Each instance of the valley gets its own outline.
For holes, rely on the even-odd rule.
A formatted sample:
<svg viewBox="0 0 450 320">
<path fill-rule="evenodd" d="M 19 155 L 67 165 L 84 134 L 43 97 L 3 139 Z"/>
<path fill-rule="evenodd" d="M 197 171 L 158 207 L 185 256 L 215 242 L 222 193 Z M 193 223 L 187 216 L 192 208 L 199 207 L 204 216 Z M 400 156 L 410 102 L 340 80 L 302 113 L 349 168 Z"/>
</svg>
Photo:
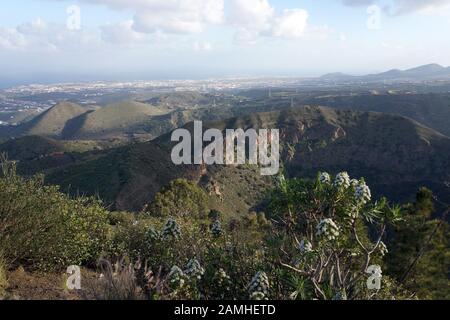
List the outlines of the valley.
<svg viewBox="0 0 450 320">
<path fill-rule="evenodd" d="M 211 128 L 222 130 L 226 128 L 269 128 L 280 129 L 281 153 L 284 173 L 291 177 L 314 177 L 319 170 L 332 172 L 347 171 L 354 176 L 366 177 L 377 197 L 386 196 L 393 200 L 404 201 L 411 199 L 419 187 L 426 186 L 433 190 L 444 201 L 450 201 L 446 184 L 450 179 L 450 139 L 442 134 L 405 117 L 380 113 L 336 110 L 324 107 L 284 107 L 279 111 L 253 113 L 220 121 L 206 122 L 204 130 Z M 170 181 L 179 178 L 188 178 L 198 182 L 202 180 L 216 181 L 219 175 L 236 176 L 236 179 L 227 179 L 218 185 L 233 194 L 232 198 L 239 198 L 237 194 L 252 188 L 255 178 L 247 177 L 253 170 L 245 166 L 240 168 L 215 166 L 204 168 L 200 166 L 175 166 L 170 159 L 172 144 L 169 132 L 152 141 L 134 143 L 130 145 L 114 146 L 112 140 L 92 142 L 80 140 L 52 140 L 48 138 L 25 137 L 0 145 L 0 151 L 9 153 L 12 159 L 20 160 L 19 172 L 29 175 L 44 171 L 48 183 L 61 185 L 63 189 L 78 194 L 98 195 L 109 205 L 120 210 L 138 211 L 151 201 L 153 196 Z M 255 201 L 241 207 L 248 209 L 262 205 Z M 261 194 L 269 188 L 262 188 Z"/>
<path fill-rule="evenodd" d="M 411 311 L 415 300 L 450 300 L 450 44 L 444 32 L 450 28 L 450 0 L 339 0 L 335 1 L 253 0 L 23 0 L 2 2 L 0 11 L 0 307 L 15 316 L 27 310 L 38 316 L 39 301 L 30 308 L 21 308 L 22 300 L 121 301 L 117 303 L 89 303 L 115 315 L 139 309 L 159 319 L 265 317 L 288 320 L 306 308 L 336 317 L 342 306 L 363 301 L 390 301 Z M 126 301 L 139 301 L 126 309 Z"/>
<path fill-rule="evenodd" d="M 229 242 L 234 240 L 235 248 L 254 261 L 260 259 L 258 249 L 263 243 L 277 249 L 271 255 L 278 255 L 278 246 L 272 242 L 289 222 L 301 225 L 304 220 L 295 221 L 307 209 L 310 215 L 329 210 L 343 210 L 342 224 L 347 222 L 349 212 L 364 207 L 361 203 L 347 207 L 339 201 L 353 202 L 353 183 L 370 186 L 368 198 L 375 207 L 360 217 L 367 226 L 385 212 L 400 210 L 409 226 L 418 214 L 427 215 L 422 226 L 432 226 L 450 201 L 450 82 L 428 79 L 424 82 L 406 82 L 401 72 L 402 80 L 392 82 L 357 79 L 338 74 L 325 76 L 320 79 L 239 81 L 239 85 L 228 81 L 189 83 L 160 87 L 111 85 L 77 88 L 64 86 L 29 88 L 8 91 L 19 96 L 23 93 L 49 106 L 34 110 L 18 123 L 2 123 L 0 130 L 3 178 L 5 196 L 14 195 L 12 202 L 28 203 L 32 193 L 50 199 L 31 221 L 45 211 L 45 217 L 67 212 L 84 214 L 85 224 L 73 221 L 77 234 L 92 238 L 105 236 L 108 245 L 100 249 L 112 260 L 125 256 L 140 259 L 141 255 L 156 266 L 161 262 L 146 255 L 148 241 L 165 241 L 163 237 L 173 217 L 190 238 L 179 252 L 187 256 L 200 254 L 204 260 L 219 244 L 208 238 L 208 227 L 214 238 L 226 234 L 228 241 L 220 251 L 227 255 Z M 218 129 L 225 137 L 226 129 L 278 129 L 280 136 L 280 175 L 262 177 L 259 165 L 175 165 L 170 156 L 175 143 L 171 141 L 172 131 L 182 128 L 194 133 L 193 121 L 202 121 L 203 130 Z M 12 284 L 29 278 L 55 286 L 51 279 L 28 274 L 19 268 L 10 275 Z M 48 294 L 81 299 L 96 297 L 94 292 L 84 290 L 81 296 L 67 294 L 54 287 Z M 403 255 L 398 252 L 387 262 L 389 275 L 398 276 L 397 259 Z M 391 229 L 385 237 L 394 250 L 400 250 L 393 240 L 403 231 Z M 357 180 L 349 180 L 349 193 L 335 184 L 347 174 Z M 447 295 L 448 289 L 427 287 L 423 294 Z M 31 210 L 31 204 L 10 206 L 6 201 L 3 210 Z M 81 100 L 85 90 L 90 90 L 95 100 Z M 16 198 L 30 191 L 15 192 L 16 188 L 33 189 L 25 198 Z M 165 252 L 158 243 L 151 246 L 161 256 Z M 239 265 L 246 265 L 245 259 L 228 257 L 229 263 L 241 259 Z M 85 271 L 91 278 L 96 276 L 90 266 Z M 46 266 L 30 265 L 27 270 L 42 269 Z M 85 230 L 96 219 L 107 219 Z M 212 241 L 212 249 L 201 241 Z M 419 290 L 415 284 L 410 283 L 409 288 Z M 372 235 L 372 227 L 367 232 L 368 240 Z M 441 251 L 431 251 L 433 255 L 442 255 Z M 443 281 L 442 271 L 435 276 Z M 291 197 L 300 201 L 291 204 Z M 296 217 L 288 216 L 295 209 Z M 20 258 L 23 263 L 32 258 Z M 166 277 L 171 274 L 165 266 Z M 326 180 L 334 175 L 334 182 Z"/>
</svg>

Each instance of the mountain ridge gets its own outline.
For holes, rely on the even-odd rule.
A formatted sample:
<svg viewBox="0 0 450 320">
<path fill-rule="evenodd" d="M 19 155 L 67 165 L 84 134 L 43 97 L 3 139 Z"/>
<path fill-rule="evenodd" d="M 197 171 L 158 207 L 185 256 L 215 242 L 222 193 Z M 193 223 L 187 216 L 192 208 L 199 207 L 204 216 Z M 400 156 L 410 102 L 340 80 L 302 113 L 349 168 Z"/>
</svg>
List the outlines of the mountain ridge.
<svg viewBox="0 0 450 320">
<path fill-rule="evenodd" d="M 444 67 L 435 63 L 428 64 L 404 70 L 396 69 L 392 69 L 384 72 L 364 75 L 351 75 L 339 72 L 326 74 L 320 77 L 319 79 L 333 81 L 368 81 L 399 80 L 430 80 L 443 78 L 446 79 L 450 79 L 450 67 Z"/>
<path fill-rule="evenodd" d="M 204 123 L 204 129 L 211 127 L 220 129 L 229 128 L 280 128 L 281 155 L 287 175 L 293 177 L 313 177 L 318 171 L 327 170 L 333 173 L 346 170 L 354 177 L 365 177 L 377 196 L 385 195 L 393 199 L 410 199 L 421 186 L 425 185 L 436 191 L 439 196 L 449 197 L 444 182 L 450 181 L 450 139 L 435 131 L 404 117 L 379 113 L 335 110 L 323 107 L 314 107 L 302 106 L 274 112 L 258 113 L 216 122 Z M 235 175 L 235 167 L 210 166 L 205 169 L 200 166 L 175 166 L 170 159 L 172 145 L 169 133 L 153 141 L 135 144 L 125 147 L 104 152 L 86 162 L 79 162 L 73 166 L 51 172 L 47 179 L 49 183 L 62 185 L 66 190 L 99 195 L 118 209 L 139 211 L 145 204 L 151 201 L 155 193 L 172 180 L 178 178 L 188 178 L 197 181 L 206 176 L 208 180 L 214 180 L 216 175 L 223 170 L 230 170 L 229 175 Z M 239 185 L 242 181 L 234 182 L 221 187 L 226 190 L 234 190 L 233 184 Z M 192 130 L 192 122 L 184 127 Z M 245 181 L 245 173 L 240 175 Z"/>
</svg>

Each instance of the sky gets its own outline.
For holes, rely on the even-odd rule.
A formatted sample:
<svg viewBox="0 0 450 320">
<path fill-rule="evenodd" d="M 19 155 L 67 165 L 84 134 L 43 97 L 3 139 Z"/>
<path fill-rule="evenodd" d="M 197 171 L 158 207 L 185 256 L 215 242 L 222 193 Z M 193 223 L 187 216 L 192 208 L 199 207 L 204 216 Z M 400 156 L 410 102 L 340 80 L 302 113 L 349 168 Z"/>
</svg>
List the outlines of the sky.
<svg viewBox="0 0 450 320">
<path fill-rule="evenodd" d="M 108 80 L 184 79 L 266 76 L 289 76 L 298 77 L 315 76 L 330 72 L 341 72 L 356 74 L 379 72 L 394 68 L 404 69 L 430 63 L 438 63 L 445 66 L 450 66 L 450 0 L 69 0 L 7 0 L 0 3 L 0 85 L 32 83 Z"/>
</svg>

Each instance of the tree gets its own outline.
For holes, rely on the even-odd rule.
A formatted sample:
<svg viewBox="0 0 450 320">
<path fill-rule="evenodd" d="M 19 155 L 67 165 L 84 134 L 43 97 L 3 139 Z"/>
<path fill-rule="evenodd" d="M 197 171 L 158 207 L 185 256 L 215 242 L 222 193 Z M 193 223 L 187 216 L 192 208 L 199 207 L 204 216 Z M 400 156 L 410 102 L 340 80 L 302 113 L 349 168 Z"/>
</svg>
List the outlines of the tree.
<svg viewBox="0 0 450 320">
<path fill-rule="evenodd" d="M 393 229 L 389 242 L 390 252 L 387 257 L 387 272 L 401 283 L 409 290 L 416 293 L 420 298 L 441 299 L 450 299 L 450 282 L 448 278 L 448 267 L 450 263 L 450 228 L 444 217 L 437 219 L 431 218 L 435 212 L 434 197 L 431 191 L 422 187 L 417 194 L 415 202 L 405 206 L 404 221 Z"/>
</svg>

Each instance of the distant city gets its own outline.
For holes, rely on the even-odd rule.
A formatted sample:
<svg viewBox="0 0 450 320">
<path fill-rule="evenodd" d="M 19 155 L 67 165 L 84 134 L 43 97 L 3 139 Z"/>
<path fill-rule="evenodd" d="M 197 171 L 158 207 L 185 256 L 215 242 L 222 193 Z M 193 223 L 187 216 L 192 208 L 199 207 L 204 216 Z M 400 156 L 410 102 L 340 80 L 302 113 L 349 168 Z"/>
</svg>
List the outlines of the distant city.
<svg viewBox="0 0 450 320">
<path fill-rule="evenodd" d="M 112 82 L 63 83 L 55 84 L 37 84 L 17 86 L 0 91 L 0 125 L 16 125 L 32 116 L 44 111 L 62 101 L 70 100 L 82 105 L 89 105 L 102 104 L 104 99 L 109 96 L 126 95 L 138 95 L 143 92 L 149 93 L 154 92 L 218 92 L 269 87 L 288 87 L 299 86 L 305 83 L 305 79 L 293 78 L 256 78 L 252 79 L 242 78 L 230 78 L 226 79 L 202 80 L 176 80 L 154 81 Z"/>
<path fill-rule="evenodd" d="M 361 76 L 353 76 L 340 73 L 331 73 L 317 78 L 297 77 L 268 77 L 250 78 L 240 77 L 217 79 L 193 80 L 161 80 L 117 82 L 103 81 L 72 83 L 41 84 L 23 85 L 0 90 L 0 125 L 14 126 L 30 119 L 36 115 L 63 101 L 70 101 L 83 105 L 104 105 L 118 100 L 137 99 L 144 99 L 153 94 L 165 92 L 185 92 L 220 93 L 234 94 L 246 90 L 266 90 L 269 97 L 272 90 L 282 89 L 291 89 L 298 93 L 304 93 L 322 90 L 359 93 L 366 92 L 371 94 L 400 92 L 404 94 L 415 93 L 425 90 L 441 92 L 449 92 L 450 76 L 450 68 L 434 64 L 429 64 L 404 71 L 395 69 L 383 73 Z"/>
</svg>

